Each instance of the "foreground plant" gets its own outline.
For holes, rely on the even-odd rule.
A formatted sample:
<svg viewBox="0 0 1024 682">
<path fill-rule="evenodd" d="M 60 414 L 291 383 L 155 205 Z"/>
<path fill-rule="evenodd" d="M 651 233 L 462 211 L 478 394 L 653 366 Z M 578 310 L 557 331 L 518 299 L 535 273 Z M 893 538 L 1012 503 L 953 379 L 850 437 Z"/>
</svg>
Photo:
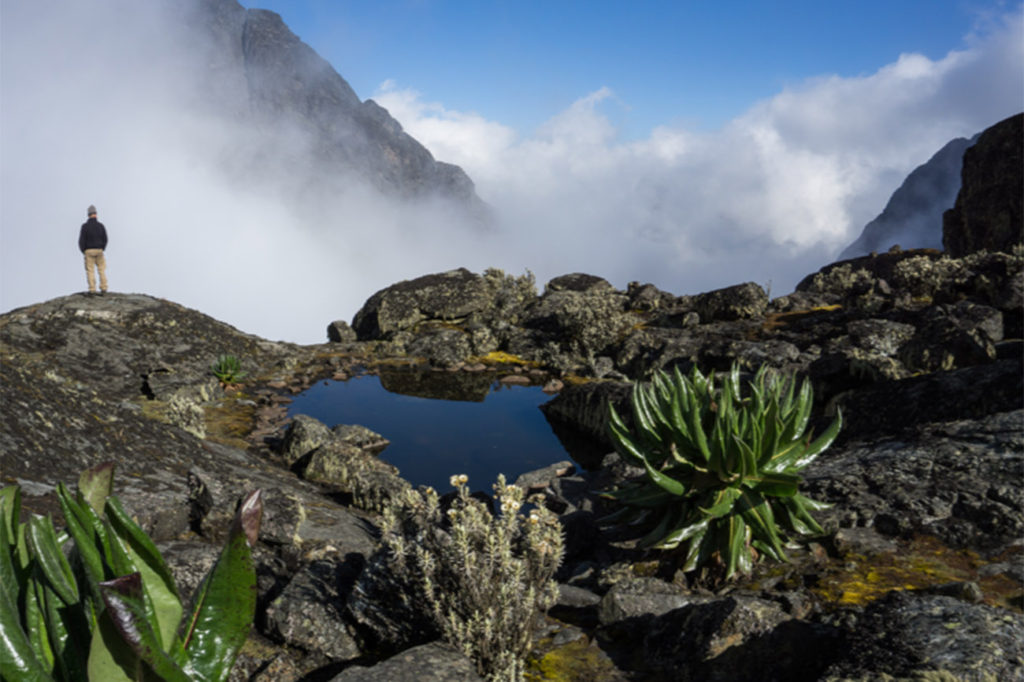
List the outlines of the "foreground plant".
<svg viewBox="0 0 1024 682">
<path fill-rule="evenodd" d="M 617 451 L 627 460 L 644 468 L 646 477 L 604 495 L 627 506 L 607 519 L 652 523 L 654 528 L 641 539 L 640 545 L 669 549 L 682 547 L 684 572 L 719 563 L 728 579 L 738 572 L 749 573 L 758 554 L 788 561 L 784 548 L 791 535 L 819 534 L 823 531 L 809 512 L 828 507 L 799 494 L 800 471 L 831 445 L 841 428 L 841 415 L 814 441 L 806 434 L 812 406 L 812 389 L 806 378 L 797 390 L 795 377 L 785 378 L 763 366 L 743 390 L 736 364 L 717 386 L 714 371 L 706 377 L 695 367 L 687 378 L 676 369 L 672 375 L 659 370 L 647 386 L 635 382 L 632 392 L 633 432 L 628 429 L 613 406 L 609 405 L 609 429 Z"/>
<path fill-rule="evenodd" d="M 256 584 L 250 549 L 258 534 L 262 507 L 259 490 L 249 495 L 241 505 L 220 556 L 196 592 L 186 616 L 170 572 L 154 543 L 124 511 L 118 498 L 110 496 L 114 465 L 106 464 L 82 473 L 75 495 L 59 483 L 57 493 L 67 529 L 58 534 L 50 517 L 34 517 L 20 524 L 20 487 L 12 486 L 0 489 L 0 659 L 5 679 L 33 681 L 59 680 L 112 682 L 145 680 L 186 681 L 227 679 L 238 652 L 248 636 L 255 610 Z"/>
<path fill-rule="evenodd" d="M 211 371 L 223 384 L 232 384 L 245 377 L 247 373 L 242 370 L 240 361 L 237 356 L 230 354 L 220 354 L 215 362 L 211 367 Z"/>
<path fill-rule="evenodd" d="M 561 528 L 556 516 L 544 507 L 540 495 L 529 500 L 537 506 L 526 515 L 522 513 L 524 490 L 507 482 L 500 474 L 493 488 L 501 512 L 496 515 L 480 500 L 470 496 L 465 475 L 451 477 L 457 495 L 445 513 L 435 490 L 409 491 L 402 501 L 385 512 L 383 541 L 388 550 L 391 571 L 413 589 L 422 589 L 425 604 L 443 637 L 477 663 L 478 672 L 491 680 L 522 680 L 526 659 L 532 643 L 532 634 L 539 618 L 557 600 L 557 584 L 551 578 L 561 562 L 563 551 Z"/>
</svg>

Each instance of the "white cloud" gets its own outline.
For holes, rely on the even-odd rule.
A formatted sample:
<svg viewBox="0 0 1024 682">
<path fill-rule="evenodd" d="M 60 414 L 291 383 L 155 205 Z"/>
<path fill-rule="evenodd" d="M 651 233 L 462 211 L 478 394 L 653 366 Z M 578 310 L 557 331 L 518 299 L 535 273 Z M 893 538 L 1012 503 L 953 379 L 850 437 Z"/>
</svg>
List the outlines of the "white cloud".
<svg viewBox="0 0 1024 682">
<path fill-rule="evenodd" d="M 906 174 L 955 136 L 972 134 L 1021 108 L 1022 56 L 1019 15 L 972 38 L 967 49 L 937 60 L 909 54 L 872 74 L 849 79 L 826 75 L 788 88 L 713 133 L 663 125 L 641 141 L 623 141 L 605 113 L 608 106 L 624 106 L 607 87 L 583 96 L 528 137 L 472 112 L 454 111 L 389 82 L 372 96 L 439 159 L 463 166 L 500 219 L 499 230 L 486 235 L 466 232 L 442 206 L 409 208 L 356 185 L 328 194 L 304 186 L 302 176 L 282 172 L 277 187 L 250 182 L 247 131 L 185 104 L 190 58 L 169 48 L 162 23 L 135 0 L 109 0 L 84 8 L 71 0 L 49 3 L 5 3 L 0 39 L 0 153 L 0 310 L 82 290 L 85 278 L 75 242 L 86 205 L 95 203 L 112 236 L 107 258 L 112 289 L 163 296 L 262 336 L 304 342 L 322 341 L 327 322 L 350 318 L 375 290 L 401 280 L 462 265 L 478 272 L 492 265 L 516 274 L 531 268 L 540 282 L 574 270 L 597 274 L 622 287 L 631 280 L 648 281 L 675 293 L 694 293 L 749 280 L 772 285 L 772 294 L 788 293 L 799 278 L 826 263 L 876 215 Z M 301 204 L 287 197 L 303 191 Z"/>
<path fill-rule="evenodd" d="M 556 274 L 578 267 L 613 279 L 620 287 L 629 279 L 648 280 L 674 292 L 701 290 L 743 281 L 774 282 L 776 295 L 790 290 L 802 276 L 831 260 L 876 215 L 906 175 L 954 137 L 969 136 L 1022 108 L 1023 52 L 1018 12 L 983 37 L 975 36 L 970 47 L 937 60 L 907 53 L 872 74 L 849 78 L 831 75 L 810 79 L 757 104 L 717 132 L 701 133 L 673 127 L 657 127 L 646 140 L 623 142 L 600 107 L 615 96 L 607 87 L 590 93 L 553 118 L 529 138 L 519 139 L 506 128 L 475 115 L 464 116 L 390 82 L 373 96 L 417 138 L 440 157 L 463 166 L 475 181 L 482 197 L 496 206 L 510 238 L 504 253 L 515 253 L 529 266 L 531 254 L 544 254 Z"/>
</svg>

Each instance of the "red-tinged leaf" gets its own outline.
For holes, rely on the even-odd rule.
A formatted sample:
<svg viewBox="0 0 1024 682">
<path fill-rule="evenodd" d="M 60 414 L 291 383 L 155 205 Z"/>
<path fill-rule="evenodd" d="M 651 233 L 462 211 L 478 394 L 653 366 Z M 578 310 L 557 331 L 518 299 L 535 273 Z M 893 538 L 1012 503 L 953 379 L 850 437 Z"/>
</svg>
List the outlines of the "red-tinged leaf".
<svg viewBox="0 0 1024 682">
<path fill-rule="evenodd" d="M 139 573 L 132 574 L 104 582 L 100 585 L 107 614 L 121 638 L 141 660 L 166 682 L 190 682 L 190 677 L 162 648 L 152 625 L 148 619 L 144 603 L 142 579 Z"/>
</svg>

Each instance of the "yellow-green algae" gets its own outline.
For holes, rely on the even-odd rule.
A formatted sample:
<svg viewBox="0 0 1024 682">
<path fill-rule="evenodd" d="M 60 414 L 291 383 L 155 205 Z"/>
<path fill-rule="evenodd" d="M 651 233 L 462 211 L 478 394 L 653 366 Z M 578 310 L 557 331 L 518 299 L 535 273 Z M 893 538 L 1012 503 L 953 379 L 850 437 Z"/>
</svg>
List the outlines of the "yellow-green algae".
<svg viewBox="0 0 1024 682">
<path fill-rule="evenodd" d="M 594 643 L 584 638 L 550 649 L 551 639 L 542 640 L 528 664 L 525 679 L 531 682 L 559 681 L 564 682 L 598 682 L 605 679 L 619 679 L 615 666 L 605 653 Z M 544 649 L 548 650 L 541 654 Z"/>
<path fill-rule="evenodd" d="M 985 576 L 979 575 L 979 569 L 994 561 L 986 561 L 973 551 L 950 548 L 933 536 L 918 536 L 899 551 L 866 556 L 850 553 L 823 570 L 821 580 L 811 589 L 828 602 L 844 605 L 865 605 L 894 590 L 920 590 L 952 582 L 973 581 L 979 584 L 986 604 L 1019 608 L 1021 586 L 1003 574 Z"/>
</svg>

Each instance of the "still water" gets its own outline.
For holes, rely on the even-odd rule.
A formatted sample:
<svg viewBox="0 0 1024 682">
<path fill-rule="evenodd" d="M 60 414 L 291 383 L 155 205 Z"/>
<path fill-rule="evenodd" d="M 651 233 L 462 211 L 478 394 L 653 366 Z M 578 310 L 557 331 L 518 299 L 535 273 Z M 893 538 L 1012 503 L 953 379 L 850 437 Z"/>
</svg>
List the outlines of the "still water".
<svg viewBox="0 0 1024 682">
<path fill-rule="evenodd" d="M 379 457 L 398 467 L 403 477 L 414 485 L 430 485 L 442 493 L 450 489 L 449 476 L 460 473 L 469 475 L 470 489 L 488 490 L 500 472 L 511 482 L 520 474 L 570 458 L 538 406 L 552 398 L 536 386 L 507 386 L 481 375 L 410 372 L 357 376 L 344 382 L 324 381 L 295 397 L 289 409 L 289 415 L 306 414 L 328 425 L 358 424 L 374 430 L 392 442 Z"/>
</svg>

